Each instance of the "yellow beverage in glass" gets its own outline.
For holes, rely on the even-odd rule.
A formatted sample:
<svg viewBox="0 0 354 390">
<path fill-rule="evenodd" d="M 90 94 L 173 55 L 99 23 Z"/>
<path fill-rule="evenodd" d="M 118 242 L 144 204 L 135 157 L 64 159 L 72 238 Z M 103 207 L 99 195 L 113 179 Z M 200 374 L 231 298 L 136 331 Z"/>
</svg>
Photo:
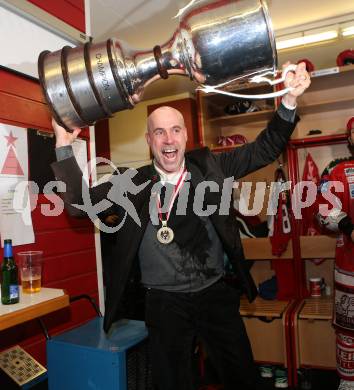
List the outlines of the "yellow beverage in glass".
<svg viewBox="0 0 354 390">
<path fill-rule="evenodd" d="M 22 292 L 26 294 L 38 293 L 41 289 L 42 262 L 42 251 L 27 251 L 25 252 L 20 252 L 18 253 L 20 268 L 19 266 L 20 271 L 22 287 Z"/>
<path fill-rule="evenodd" d="M 41 287 L 41 276 L 39 275 L 35 275 L 32 277 L 30 277 L 26 279 L 22 279 L 22 292 L 25 293 L 35 293 L 40 291 Z"/>
</svg>

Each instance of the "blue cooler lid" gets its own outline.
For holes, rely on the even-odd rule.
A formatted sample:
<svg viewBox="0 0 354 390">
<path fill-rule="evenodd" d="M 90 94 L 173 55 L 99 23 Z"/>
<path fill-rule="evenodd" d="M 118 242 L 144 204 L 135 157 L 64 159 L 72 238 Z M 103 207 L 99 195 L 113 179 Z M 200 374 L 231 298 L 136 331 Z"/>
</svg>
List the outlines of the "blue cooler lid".
<svg viewBox="0 0 354 390">
<path fill-rule="evenodd" d="M 85 324 L 56 336 L 52 337 L 51 341 L 68 343 L 82 346 L 90 348 L 99 349 L 114 352 L 121 352 L 126 350 L 140 342 L 146 338 L 148 334 L 144 321 L 140 321 L 127 319 L 123 319 L 115 322 L 107 335 L 103 329 L 103 317 L 96 317 Z"/>
</svg>

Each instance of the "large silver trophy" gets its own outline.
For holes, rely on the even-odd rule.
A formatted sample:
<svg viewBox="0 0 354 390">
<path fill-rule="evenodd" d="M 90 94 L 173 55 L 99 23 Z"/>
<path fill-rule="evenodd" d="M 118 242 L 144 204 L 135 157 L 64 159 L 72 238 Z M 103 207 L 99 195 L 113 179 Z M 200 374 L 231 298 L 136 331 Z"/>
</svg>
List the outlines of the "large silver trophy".
<svg viewBox="0 0 354 390">
<path fill-rule="evenodd" d="M 187 76 L 202 86 L 216 87 L 220 88 L 236 80 L 254 77 L 269 73 L 275 75 L 277 64 L 275 41 L 266 5 L 262 0 L 199 0 L 190 2 L 181 14 L 179 26 L 169 41 L 162 45 L 157 45 L 151 50 L 134 50 L 118 39 L 111 39 L 101 43 L 87 43 L 83 46 L 73 48 L 66 46 L 61 50 L 53 52 L 46 51 L 41 53 L 38 60 L 39 78 L 48 104 L 56 121 L 67 129 L 92 125 L 98 120 L 111 117 L 113 113 L 133 107 L 142 99 L 144 89 L 153 82 L 160 79 L 166 79 L 171 75 Z"/>
</svg>

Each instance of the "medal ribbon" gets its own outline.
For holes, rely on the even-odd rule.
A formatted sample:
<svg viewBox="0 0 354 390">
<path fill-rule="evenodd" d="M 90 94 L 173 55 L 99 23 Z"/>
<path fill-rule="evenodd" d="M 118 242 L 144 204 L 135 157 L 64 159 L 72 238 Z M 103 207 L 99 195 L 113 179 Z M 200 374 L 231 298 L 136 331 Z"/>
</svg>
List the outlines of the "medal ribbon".
<svg viewBox="0 0 354 390">
<path fill-rule="evenodd" d="M 184 185 L 184 181 L 186 177 L 187 173 L 186 169 L 185 167 L 179 178 L 174 188 L 173 194 L 171 198 L 169 203 L 168 208 L 166 215 L 166 219 L 164 220 L 163 221 L 161 209 L 160 193 L 157 194 L 157 207 L 159 218 L 163 225 L 166 224 L 170 216 L 171 211 L 175 200 L 179 192 L 183 186 Z"/>
</svg>

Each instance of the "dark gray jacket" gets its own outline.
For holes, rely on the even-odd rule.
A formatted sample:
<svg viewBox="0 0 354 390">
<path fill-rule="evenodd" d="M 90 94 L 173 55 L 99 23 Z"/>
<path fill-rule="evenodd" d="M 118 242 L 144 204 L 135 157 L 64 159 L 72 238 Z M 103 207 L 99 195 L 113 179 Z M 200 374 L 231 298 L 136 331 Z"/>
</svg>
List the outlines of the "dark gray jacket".
<svg viewBox="0 0 354 390">
<path fill-rule="evenodd" d="M 185 156 L 187 170 L 191 173 L 191 182 L 195 189 L 202 181 L 207 180 L 217 182 L 221 190 L 225 178 L 233 176 L 236 180 L 273 162 L 285 148 L 298 119 L 293 123 L 284 120 L 276 113 L 266 128 L 261 132 L 255 141 L 236 148 L 231 151 L 214 154 L 207 148 L 190 151 Z M 150 180 L 150 184 L 143 190 L 136 195 L 129 195 L 140 218 L 141 228 L 128 216 L 123 226 L 116 234 L 117 238 L 112 249 L 112 258 L 108 265 L 109 283 L 106 287 L 106 294 L 104 328 L 107 332 L 112 324 L 118 317 L 125 316 L 120 310 L 120 303 L 129 280 L 135 280 L 135 275 L 139 273 L 139 262 L 137 258 L 138 249 L 149 220 L 149 204 L 151 193 L 151 189 L 156 179 L 153 167 L 149 165 L 138 169 L 138 174 L 133 178 L 136 186 Z M 249 272 L 245 259 L 237 224 L 235 218 L 230 215 L 220 215 L 216 211 L 210 217 L 237 276 L 240 285 L 251 302 L 258 292 Z M 69 205 L 73 203 L 82 203 L 81 194 L 81 172 L 74 157 L 51 164 L 56 178 L 65 182 L 67 186 L 67 191 L 63 196 L 66 207 L 71 215 L 80 216 L 81 212 Z M 90 189 L 92 204 L 105 198 L 112 185 L 108 182 Z M 220 205 L 221 193 L 213 192 L 206 192 L 205 198 L 206 204 L 215 205 Z M 116 209 L 116 213 L 122 213 L 122 210 Z"/>
</svg>

